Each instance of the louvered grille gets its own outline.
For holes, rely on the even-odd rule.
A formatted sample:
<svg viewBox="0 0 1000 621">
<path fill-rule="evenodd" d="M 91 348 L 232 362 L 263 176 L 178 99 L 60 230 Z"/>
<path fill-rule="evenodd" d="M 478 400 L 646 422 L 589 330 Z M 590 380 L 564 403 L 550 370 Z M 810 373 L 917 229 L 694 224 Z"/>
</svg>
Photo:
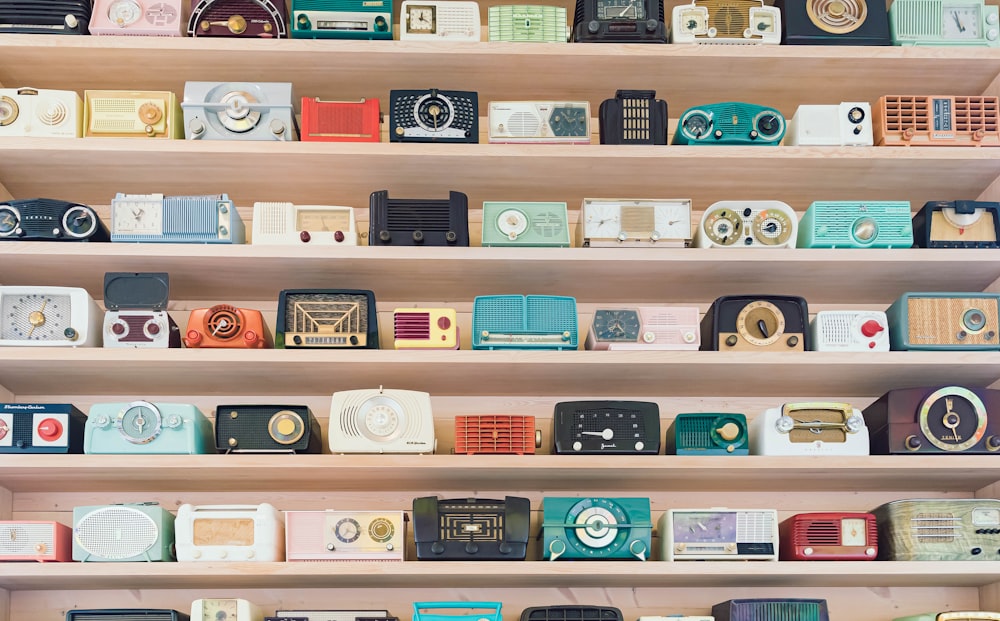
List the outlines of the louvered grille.
<svg viewBox="0 0 1000 621">
<path fill-rule="evenodd" d="M 213 240 L 218 239 L 218 219 L 219 215 L 216 197 L 165 197 L 163 205 L 164 216 L 163 223 L 163 230 L 165 234 L 183 234 L 203 237 L 207 240 Z"/>
<path fill-rule="evenodd" d="M 450 204 L 449 200 L 421 200 L 389 199 L 387 207 L 387 229 L 394 231 L 414 231 L 418 230 L 426 232 L 432 231 L 445 232 L 452 230 Z"/>
<path fill-rule="evenodd" d="M 994 97 L 955 97 L 954 110 L 955 128 L 958 133 L 971 133 L 981 129 L 990 132 L 996 132 L 998 127 L 997 123 L 998 113 L 998 99 Z"/>
<path fill-rule="evenodd" d="M 430 314 L 425 312 L 399 312 L 394 315 L 394 335 L 397 340 L 402 339 L 425 340 L 430 338 Z"/>
<path fill-rule="evenodd" d="M 815 546 L 837 546 L 841 544 L 840 525 L 840 520 L 797 520 L 793 532 L 793 541 L 796 546 L 810 545 Z"/>
<path fill-rule="evenodd" d="M 85 552 L 96 557 L 112 560 L 120 560 L 139 556 L 150 550 L 157 541 L 159 534 L 157 525 L 151 517 L 135 509 L 120 507 L 110 507 L 96 510 L 81 518 L 74 528 L 74 538 Z"/>
<path fill-rule="evenodd" d="M 943 2 L 939 0 L 908 0 L 905 4 L 901 3 L 899 7 L 894 7 L 893 18 L 896 36 L 901 38 L 918 37 L 939 37 L 942 33 Z"/>
<path fill-rule="evenodd" d="M 687 449 L 707 449 L 715 447 L 711 441 L 710 432 L 714 418 L 707 416 L 687 416 L 676 419 L 675 433 L 676 431 L 676 444 Z"/>
<path fill-rule="evenodd" d="M 457 416 L 455 420 L 456 454 L 535 454 L 535 420 L 533 416 L 508 415 L 480 415 L 478 416 Z"/>
<path fill-rule="evenodd" d="M 917 542 L 928 543 L 949 543 L 961 538 L 962 519 L 951 513 L 919 513 L 911 519 L 911 529 L 915 534 Z"/>
<path fill-rule="evenodd" d="M 925 132 L 929 130 L 930 106 L 930 98 L 926 97 L 887 96 L 883 97 L 884 105 L 884 131 L 902 131 L 907 128 L 911 128 L 919 132 Z"/>
</svg>

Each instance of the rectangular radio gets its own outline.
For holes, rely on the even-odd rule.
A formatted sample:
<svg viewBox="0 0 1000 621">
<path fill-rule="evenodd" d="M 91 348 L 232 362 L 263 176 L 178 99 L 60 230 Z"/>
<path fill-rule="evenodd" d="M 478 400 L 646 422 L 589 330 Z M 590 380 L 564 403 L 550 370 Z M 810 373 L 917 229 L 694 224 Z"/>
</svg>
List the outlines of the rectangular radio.
<svg viewBox="0 0 1000 621">
<path fill-rule="evenodd" d="M 91 35 L 171 36 L 176 37 L 183 36 L 187 21 L 189 5 L 183 0 L 130 0 L 123 2 L 116 0 L 94 0 L 94 8 L 88 29 Z"/>
<path fill-rule="evenodd" d="M 542 532 L 539 538 L 543 540 L 543 560 L 633 560 L 646 561 L 650 558 L 652 527 L 650 503 L 649 498 L 626 498 L 586 497 L 582 498 L 544 497 L 542 501 L 543 521 Z M 602 533 L 596 533 L 587 528 L 581 528 L 581 523 L 592 524 L 591 516 L 601 516 L 596 519 L 602 523 Z"/>
<path fill-rule="evenodd" d="M 212 36 L 258 38 L 284 38 L 288 37 L 286 19 L 288 13 L 285 0 L 191 0 L 192 9 L 187 28 L 188 35 L 193 37 Z"/>
<path fill-rule="evenodd" d="M 1000 295 L 980 292 L 959 293 L 933 292 L 923 293 L 910 292 L 902 294 L 886 311 L 889 329 L 891 350 L 1000 350 L 1000 339 L 998 335 L 998 321 L 1000 317 Z"/>
<path fill-rule="evenodd" d="M 982 0 L 938 0 L 931 2 L 916 0 L 894 0 L 888 9 L 889 27 L 893 44 L 901 46 L 973 46 L 996 47 L 1000 44 L 1000 31 L 998 27 L 1000 13 L 995 5 L 988 5 Z"/>
<path fill-rule="evenodd" d="M 206 308 L 192 309 L 183 339 L 186 348 L 233 348 L 262 349 L 271 347 L 271 336 L 262 314 L 259 310 L 241 308 L 226 304 L 221 304 Z"/>
<path fill-rule="evenodd" d="M 612 308 L 599 308 L 595 310 L 585 343 L 586 350 L 688 350 L 697 351 L 700 346 L 699 311 L 697 307 L 660 307 Z"/>
<path fill-rule="evenodd" d="M 86 416 L 74 406 L 70 404 L 2 403 L 0 407 L 0 453 L 83 453 L 83 441 Z"/>
<path fill-rule="evenodd" d="M 571 247 L 569 228 L 567 204 L 563 202 L 527 202 L 483 201 L 483 226 L 481 243 L 482 247 Z"/>
<path fill-rule="evenodd" d="M 481 20 L 478 2 L 462 0 L 403 0 L 400 12 L 400 40 L 438 40 L 479 42 L 481 38 Z"/>
<path fill-rule="evenodd" d="M 913 246 L 913 233 L 909 201 L 814 201 L 799 221 L 797 245 L 801 248 L 909 248 Z"/>
<path fill-rule="evenodd" d="M 405 553 L 405 536 L 406 514 L 401 511 L 285 511 L 285 545 L 287 561 L 403 561 Z"/>
<path fill-rule="evenodd" d="M 0 137 L 15 136 L 77 138 L 83 136 L 83 101 L 75 91 L 25 88 L 0 89 Z"/>
<path fill-rule="evenodd" d="M 795 296 L 760 295 L 739 295 L 718 297 L 708 309 L 701 322 L 702 338 L 702 350 L 715 351 L 806 351 L 810 349 L 808 326 L 809 315 L 807 303 L 803 298 Z"/>
<path fill-rule="evenodd" d="M 498 602 L 453 601 L 451 602 L 414 602 L 413 621 L 502 621 L 501 608 L 502 604 Z M 472 614 L 462 614 L 450 612 L 429 613 L 425 610 L 456 610 L 454 609 L 471 610 L 477 610 Z"/>
<path fill-rule="evenodd" d="M 828 3 L 805 3 L 798 0 L 774 0 L 774 6 L 779 9 L 782 19 L 782 45 L 842 45 L 865 46 L 887 46 L 892 44 L 889 33 L 887 12 L 878 6 L 870 7 L 868 2 L 854 2 L 838 4 Z"/>
<path fill-rule="evenodd" d="M 782 114 L 776 108 L 741 102 L 723 102 L 697 106 L 687 109 L 680 118 L 671 143 L 675 145 L 713 145 L 778 146 L 786 132 L 786 123 Z"/>
<path fill-rule="evenodd" d="M 558 605 L 556 606 L 530 607 L 522 611 L 519 621 L 625 621 L 621 610 L 615 607 L 605 606 L 575 605 Z"/>
<path fill-rule="evenodd" d="M 65 621 L 134 621 L 138 619 L 142 621 L 191 621 L 188 614 L 169 609 L 97 609 L 93 610 L 67 610 Z"/>
<path fill-rule="evenodd" d="M 103 302 L 107 310 L 104 317 L 103 334 L 103 348 L 179 348 L 181 344 L 179 327 L 166 310 L 169 299 L 169 274 L 162 272 L 126 273 L 122 272 L 105 272 Z"/>
<path fill-rule="evenodd" d="M 1000 538 L 1000 500 L 992 499 L 959 498 L 955 499 L 902 499 L 883 504 L 872 511 L 877 520 L 879 545 L 878 560 L 906 561 L 996 561 L 1000 556 L 997 545 Z"/>
<path fill-rule="evenodd" d="M 830 621 L 827 603 L 825 599 L 806 599 L 773 598 L 769 599 L 734 599 L 716 604 L 711 608 L 715 621 L 753 621 L 764 618 L 779 619 L 788 619 L 798 621 Z"/>
<path fill-rule="evenodd" d="M 744 45 L 751 44 L 780 44 L 782 36 L 781 10 L 772 6 L 766 6 L 762 0 L 692 0 L 690 4 L 681 4 L 672 9 L 671 43 L 726 44 Z"/>
<path fill-rule="evenodd" d="M 320 425 L 308 406 L 300 405 L 218 405 L 215 412 L 215 446 L 218 453 L 322 453 Z"/>
<path fill-rule="evenodd" d="M 475 144 L 479 142 L 479 108 L 477 91 L 454 91 L 433 89 L 421 90 L 395 90 L 390 90 L 389 142 L 421 142 L 470 143 Z"/>
<path fill-rule="evenodd" d="M 553 420 L 554 454 L 658 454 L 660 447 L 660 432 L 659 409 L 657 403 L 638 401 L 569 401 L 556 403 Z"/>
<path fill-rule="evenodd" d="M 325 39 L 393 40 L 392 27 L 393 0 L 291 0 L 291 38 Z"/>
<path fill-rule="evenodd" d="M 573 41 L 585 43 L 666 43 L 668 38 L 668 28 L 665 23 L 664 7 L 663 0 L 641 0 L 618 6 L 609 5 L 599 0 L 576 0 L 573 30 Z"/>
<path fill-rule="evenodd" d="M 380 128 L 381 116 L 379 99 L 371 99 L 363 98 L 359 101 L 329 101 L 304 96 L 301 101 L 302 120 L 300 136 L 301 141 L 341 142 L 381 142 Z"/>
<path fill-rule="evenodd" d="M 368 243 L 373 246 L 385 245 L 406 246 L 469 246 L 468 213 L 468 197 L 462 192 L 450 191 L 448 199 L 411 199 L 389 198 L 388 190 L 379 190 L 370 194 L 370 215 Z"/>
<path fill-rule="evenodd" d="M 871 105 L 867 102 L 843 102 L 838 105 L 800 105 L 788 123 L 785 140 L 785 146 L 873 146 L 873 141 Z"/>
<path fill-rule="evenodd" d="M 1000 248 L 1000 202 L 984 201 L 958 200 L 959 201 L 934 201 L 926 202 L 921 210 L 914 215 L 912 222 L 915 246 L 923 248 Z"/>
<path fill-rule="evenodd" d="M 870 513 L 802 513 L 791 516 L 779 525 L 781 560 L 875 560 L 878 549 L 878 536 L 875 516 Z"/>
<path fill-rule="evenodd" d="M 591 144 L 590 113 L 589 101 L 562 102 L 539 101 L 490 101 L 489 106 L 489 143 L 585 144 Z"/>
<path fill-rule="evenodd" d="M 950 611 L 938 613 L 928 613 L 898 617 L 892 621 L 996 621 L 1000 620 L 1000 613 L 987 611 Z"/>
<path fill-rule="evenodd" d="M 668 128 L 668 106 L 664 100 L 656 98 L 656 90 L 626 90 L 618 89 L 614 98 L 602 101 L 599 108 L 599 142 L 603 145 L 666 145 Z"/>
<path fill-rule="evenodd" d="M 191 613 L 191 621 L 263 621 L 264 613 L 258 606 L 246 600 L 240 599 L 199 599 L 192 602 Z"/>
<path fill-rule="evenodd" d="M 638 617 L 638 621 L 715 621 L 715 618 L 709 615 L 676 615 L 658 616 L 644 615 Z"/>
<path fill-rule="evenodd" d="M 6 319 L 0 326 L 0 346 L 71 347 L 100 347 L 102 342 L 101 324 L 104 313 L 85 289 L 73 287 L 33 286 L 0 286 L 0 315 Z"/>
<path fill-rule="evenodd" d="M 873 110 L 874 145 L 897 146 L 1000 146 L 1000 101 L 999 97 L 969 96 L 939 96 L 935 95 L 915 96 L 886 95 L 879 98 Z"/>
<path fill-rule="evenodd" d="M 691 241 L 691 217 L 692 201 L 688 199 L 619 199 L 585 198 L 582 203 L 576 233 L 580 247 L 686 247 Z"/>
<path fill-rule="evenodd" d="M 214 452 L 212 424 L 196 406 L 189 404 L 155 403 L 140 400 L 127 403 L 95 403 L 90 410 L 85 424 L 84 454 L 208 454 Z"/>
<path fill-rule="evenodd" d="M 109 231 L 92 207 L 78 203 L 46 198 L 11 200 L 0 202 L 0 241 L 81 241 L 106 242 L 110 240 Z M 4 103 L 0 100 L 0 112 Z"/>
<path fill-rule="evenodd" d="M 412 515 L 417 560 L 456 561 L 468 560 L 525 561 L 530 525 L 530 504 L 527 498 L 508 496 L 501 500 L 475 498 L 442 500 L 435 496 L 414 498 Z"/>
<path fill-rule="evenodd" d="M 62 0 L 57 4 L 48 0 L 6 0 L 0 7 L 0 35 L 5 33 L 48 34 L 66 34 L 85 35 L 89 33 L 87 28 L 92 12 L 91 0 Z"/>
<path fill-rule="evenodd" d="M 174 552 L 174 515 L 154 502 L 73 507 L 73 527 L 72 560 L 79 562 L 171 562 L 176 560 Z"/>
<path fill-rule="evenodd" d="M 711 205 L 704 211 L 700 222 L 694 234 L 694 247 L 703 248 L 796 248 L 799 223 L 796 213 L 789 205 L 780 201 L 764 200 L 762 201 L 719 201 Z"/>
<path fill-rule="evenodd" d="M 770 408 L 752 420 L 749 426 L 751 455 L 848 455 L 869 456 L 869 432 L 861 411 L 845 403 L 817 402 L 785 403 L 780 408 Z"/>
<path fill-rule="evenodd" d="M 182 139 L 184 135 L 182 110 L 174 92 L 156 91 L 88 90 L 84 93 L 84 121 L 83 136 L 88 137 L 133 137 L 167 139 Z"/>
<path fill-rule="evenodd" d="M 257 245 L 287 245 L 303 243 L 311 243 L 324 246 L 355 246 L 359 243 L 353 207 L 344 206 L 314 205 L 295 205 L 289 202 L 255 202 L 253 208 L 252 234 L 251 243 Z"/>
<path fill-rule="evenodd" d="M 813 351 L 836 351 L 849 352 L 872 351 L 890 351 L 888 321 L 884 312 L 861 310 L 847 310 L 843 311 L 819 311 L 809 323 L 809 333 Z"/>
<path fill-rule="evenodd" d="M 688 455 L 749 455 L 748 430 L 746 416 L 740 413 L 704 413 L 679 413 L 671 422 L 667 430 L 665 440 L 665 454 Z"/>
<path fill-rule="evenodd" d="M 567 11 L 565 7 L 542 5 L 533 5 L 520 4 L 516 5 L 494 5 L 489 7 L 488 20 L 488 41 L 567 43 L 571 32 L 567 22 Z"/>
<path fill-rule="evenodd" d="M 175 523 L 176 553 L 178 562 L 209 561 L 240 561 L 277 562 L 285 560 L 284 550 L 285 538 L 283 517 L 272 505 L 265 503 L 258 505 L 212 505 L 194 506 L 186 503 L 178 507 Z"/>
<path fill-rule="evenodd" d="M 390 617 L 388 611 L 384 610 L 276 610 L 275 616 L 286 621 L 366 621 L 376 619 L 382 621 L 399 621 L 394 617 Z"/>
<path fill-rule="evenodd" d="M 385 389 L 381 387 L 377 389 L 360 389 L 334 392 L 332 396 L 328 437 L 330 452 L 334 454 L 377 453 L 434 453 L 436 448 L 432 411 L 429 392 L 394 389 Z"/>
<path fill-rule="evenodd" d="M 669 561 L 696 560 L 749 560 L 778 561 L 779 542 L 777 511 L 769 509 L 739 509 L 713 508 L 709 509 L 670 509 L 662 515 L 658 523 L 662 559 Z"/>
<path fill-rule="evenodd" d="M 576 350 L 578 346 L 578 334 L 576 300 L 572 297 L 541 295 L 490 295 L 475 297 L 473 306 L 472 329 L 472 348 L 481 350 L 506 349 L 533 349 Z"/>
<path fill-rule="evenodd" d="M 190 140 L 293 141 L 298 138 L 294 107 L 292 83 L 207 82 L 187 81 L 185 87 L 182 107 L 186 139 Z"/>
<path fill-rule="evenodd" d="M 457 350 L 460 346 L 460 339 L 456 310 L 448 308 L 398 308 L 393 311 L 394 348 L 398 350 L 407 349 L 426 349 Z"/>
<path fill-rule="evenodd" d="M 245 243 L 245 226 L 237 210 L 227 194 L 188 196 L 165 196 L 161 194 L 133 194 L 117 193 L 111 204 L 111 242 L 207 243 L 238 244 Z"/>
<path fill-rule="evenodd" d="M 455 444 L 454 453 L 470 455 L 479 454 L 535 454 L 535 449 L 541 447 L 541 431 L 535 429 L 535 417 L 524 415 L 491 415 L 468 415 L 455 417 Z"/>
<path fill-rule="evenodd" d="M 4 543 L 0 548 L 0 562 L 13 561 L 61 562 L 70 562 L 72 558 L 72 528 L 55 521 L 0 521 L 0 541 Z"/>
<path fill-rule="evenodd" d="M 377 313 L 374 292 L 367 290 L 339 289 L 287 289 L 280 292 L 277 315 L 277 325 L 274 344 L 275 348 L 356 348 L 379 349 Z"/>
</svg>

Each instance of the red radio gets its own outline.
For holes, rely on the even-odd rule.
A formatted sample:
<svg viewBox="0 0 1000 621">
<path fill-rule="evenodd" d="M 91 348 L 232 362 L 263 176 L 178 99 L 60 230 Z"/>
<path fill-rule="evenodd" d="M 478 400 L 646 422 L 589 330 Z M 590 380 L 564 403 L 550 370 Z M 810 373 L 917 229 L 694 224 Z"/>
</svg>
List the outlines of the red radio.
<svg viewBox="0 0 1000 621">
<path fill-rule="evenodd" d="M 795 515 L 783 521 L 779 527 L 779 548 L 781 560 L 874 560 L 877 555 L 877 527 L 875 515 L 868 513 L 838 513 L 804 513 Z"/>
<path fill-rule="evenodd" d="M 302 102 L 302 125 L 300 135 L 301 141 L 350 142 L 380 142 L 380 104 L 378 99 L 362 99 L 358 102 L 334 101 L 324 101 L 317 98 L 303 97 Z"/>
<path fill-rule="evenodd" d="M 209 308 L 195 309 L 191 312 L 183 341 L 185 346 L 189 348 L 269 348 L 271 340 L 261 312 L 257 310 L 240 308 L 225 304 L 221 304 Z"/>
<path fill-rule="evenodd" d="M 69 526 L 53 521 L 0 521 L 0 561 L 39 561 L 72 562 L 72 530 Z"/>
<path fill-rule="evenodd" d="M 470 415 L 455 417 L 455 454 L 534 454 L 536 447 L 541 447 L 541 431 L 535 429 L 535 416 L 515 415 Z"/>
</svg>

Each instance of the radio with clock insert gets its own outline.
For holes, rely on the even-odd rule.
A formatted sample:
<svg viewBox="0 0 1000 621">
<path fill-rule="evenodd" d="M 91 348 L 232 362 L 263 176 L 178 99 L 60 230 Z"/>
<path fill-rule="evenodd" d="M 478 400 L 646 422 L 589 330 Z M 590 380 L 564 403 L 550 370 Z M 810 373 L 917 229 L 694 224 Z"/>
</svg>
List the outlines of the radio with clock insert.
<svg viewBox="0 0 1000 621">
<path fill-rule="evenodd" d="M 104 316 L 103 335 L 103 347 L 108 348 L 178 348 L 182 345 L 179 327 L 166 310 L 169 299 L 169 275 L 164 272 L 129 273 L 125 272 L 106 272 L 104 280 L 104 304 L 107 310 Z"/>
<path fill-rule="evenodd" d="M 132 194 L 118 193 L 111 202 L 111 242 L 205 243 L 240 244 L 245 243 L 245 226 L 233 203 L 226 194 L 190 196 L 165 196 L 161 194 Z"/>
<path fill-rule="evenodd" d="M 3 403 L 0 406 L 0 453 L 82 453 L 86 416 L 72 404 Z"/>
<path fill-rule="evenodd" d="M 280 292 L 277 313 L 275 340 L 275 348 L 356 348 L 379 349 L 378 325 L 374 292 L 367 290 L 339 289 L 288 289 Z"/>
<path fill-rule="evenodd" d="M 108 230 L 92 207 L 82 204 L 54 199 L 36 198 L 0 202 L 0 241 L 82 241 L 105 242 L 110 240 Z M 3 105 L 0 100 L 0 112 Z"/>
<path fill-rule="evenodd" d="M 193 37 L 211 36 L 257 38 L 287 38 L 287 9 L 285 0 L 191 0 L 192 9 L 187 28 L 188 35 Z"/>
<path fill-rule="evenodd" d="M 739 509 L 713 508 L 709 509 L 670 509 L 663 514 L 658 523 L 662 559 L 669 561 L 700 560 L 751 560 L 778 561 L 779 540 L 777 511 L 770 509 Z"/>
<path fill-rule="evenodd" d="M 980 292 L 949 293 L 945 292 L 908 292 L 901 295 L 886 311 L 888 323 L 891 349 L 895 351 L 904 350 L 944 350 L 963 351 L 1000 350 L 1000 339 L 998 335 L 998 322 L 1000 318 L 1000 295 Z"/>
<path fill-rule="evenodd" d="M 883 4 L 875 0 L 774 0 L 774 6 L 780 10 L 782 21 L 782 45 L 830 45 L 885 46 L 891 45 L 887 12 Z"/>
<path fill-rule="evenodd" d="M 1000 43 L 1000 14 L 996 5 L 988 5 L 982 0 L 938 0 L 931 2 L 916 0 L 894 0 L 888 9 L 889 27 L 894 45 L 909 46 L 974 46 L 997 47 Z"/>
<path fill-rule="evenodd" d="M 0 89 L 0 137 L 9 136 L 40 136 L 70 138 L 82 137 L 84 115 L 82 98 L 74 91 L 26 88 Z"/>
<path fill-rule="evenodd" d="M 704 316 L 701 323 L 702 334 L 701 349 L 712 351 L 805 351 L 810 349 L 808 339 L 808 320 L 809 316 L 807 304 L 803 298 L 794 296 L 735 295 L 716 298 Z"/>
<path fill-rule="evenodd" d="M 869 432 L 861 411 L 845 403 L 817 402 L 787 403 L 777 408 L 770 408 L 752 420 L 749 428 L 751 453 L 757 455 L 869 455 Z"/>
<path fill-rule="evenodd" d="M 400 11 L 400 40 L 438 40 L 479 42 L 481 38 L 481 22 L 478 2 L 463 0 L 403 0 Z"/>
<path fill-rule="evenodd" d="M 524 202 L 484 201 L 483 206 L 483 225 L 481 246 L 486 247 L 570 247 L 571 243 L 568 222 L 567 206 L 565 202 Z"/>
<path fill-rule="evenodd" d="M 666 43 L 668 32 L 664 19 L 664 9 L 663 0 L 576 0 L 573 33 L 573 41 L 586 43 L 609 42 L 632 43 Z"/>
<path fill-rule="evenodd" d="M 659 409 L 656 403 L 636 401 L 569 401 L 556 403 L 553 420 L 554 453 L 591 455 L 602 454 L 657 454 L 660 449 L 660 432 Z"/>
<path fill-rule="evenodd" d="M 692 201 L 688 199 L 619 199 L 585 198 L 582 203 L 576 234 L 581 247 L 685 247 L 691 242 L 691 219 Z"/>
<path fill-rule="evenodd" d="M 83 133 L 85 137 L 139 137 L 161 139 L 181 139 L 185 136 L 181 107 L 174 92 L 156 91 L 88 90 L 84 93 L 84 128 Z"/>
<path fill-rule="evenodd" d="M 95 0 L 94 8 L 89 26 L 90 35 L 113 35 L 168 36 L 176 37 L 183 36 L 187 20 L 187 10 L 191 6 L 184 0 Z"/>
<path fill-rule="evenodd" d="M 705 413 L 679 413 L 671 422 L 667 430 L 665 440 L 665 455 L 749 455 L 749 442 L 746 415 L 738 413 Z"/>
<path fill-rule="evenodd" d="M 461 561 L 466 560 L 523 561 L 526 555 L 530 524 L 530 504 L 527 498 L 510 496 L 500 499 L 469 498 L 465 499 L 440 499 L 434 495 L 413 499 L 413 528 L 417 560 Z"/>
<path fill-rule="evenodd" d="M 672 43 L 723 44 L 745 45 L 750 44 L 780 44 L 782 36 L 781 12 L 778 8 L 765 5 L 763 0 L 692 0 L 690 4 L 681 4 L 673 7 L 671 37 Z"/>
<path fill-rule="evenodd" d="M 872 511 L 877 520 L 879 545 L 878 560 L 907 561 L 995 561 L 1000 558 L 1000 500 L 988 498 L 940 498 L 936 499 L 902 499 L 883 504 Z"/>
<path fill-rule="evenodd" d="M 704 212 L 694 235 L 693 246 L 701 248 L 749 247 L 756 248 L 795 248 L 798 236 L 799 222 L 794 210 L 788 205 L 780 201 L 719 201 L 709 206 Z"/>
<path fill-rule="evenodd" d="M 700 346 L 699 311 L 697 307 L 676 307 L 672 306 L 630 308 L 599 308 L 595 310 L 584 347 L 589 350 L 656 350 L 660 351 L 677 350 L 698 350 Z"/>
<path fill-rule="evenodd" d="M 613 99 L 604 100 L 599 107 L 599 134 L 600 144 L 627 145 L 667 145 L 668 109 L 667 102 L 661 99 L 656 99 L 656 92 L 652 90 L 624 90 L 618 89 Z"/>
<path fill-rule="evenodd" d="M 876 517 L 870 513 L 802 513 L 794 515 L 781 522 L 779 528 L 781 560 L 875 560 L 878 550 L 878 537 Z"/>
<path fill-rule="evenodd" d="M 285 545 L 287 561 L 403 561 L 405 552 L 405 532 L 407 517 L 403 511 L 345 511 L 326 510 L 322 511 L 285 511 Z"/>
<path fill-rule="evenodd" d="M 102 329 L 103 312 L 85 289 L 72 287 L 34 286 L 0 286 L 0 314 L 4 319 L 0 324 L 0 346 L 69 347 L 99 347 L 102 343 Z"/>
<path fill-rule="evenodd" d="M 489 143 L 584 144 L 591 144 L 590 113 L 590 105 L 588 101 L 559 102 L 547 101 L 490 101 L 489 106 Z"/>
<path fill-rule="evenodd" d="M 216 450 L 221 453 L 322 453 L 320 425 L 308 406 L 298 405 L 218 405 L 215 412 L 215 438 Z"/>
<path fill-rule="evenodd" d="M 932 201 L 925 203 L 922 209 L 913 216 L 912 222 L 915 246 L 923 248 L 997 248 L 1000 241 L 1000 202 L 986 201 L 956 200 L 958 201 Z"/>
<path fill-rule="evenodd" d="M 291 26 L 290 33 L 291 38 L 322 39 L 344 39 L 393 40 L 392 24 L 393 0 L 291 0 L 290 13 Z"/>
<path fill-rule="evenodd" d="M 629 498 L 587 497 L 582 498 L 544 497 L 542 501 L 543 522 L 541 538 L 542 542 L 543 560 L 632 560 L 645 561 L 650 558 L 653 526 L 649 498 Z"/>
<path fill-rule="evenodd" d="M 90 409 L 85 426 L 84 453 L 89 454 L 206 454 L 215 453 L 212 424 L 196 406 L 190 404 L 156 403 L 141 400 L 128 403 L 96 403 Z"/>
</svg>

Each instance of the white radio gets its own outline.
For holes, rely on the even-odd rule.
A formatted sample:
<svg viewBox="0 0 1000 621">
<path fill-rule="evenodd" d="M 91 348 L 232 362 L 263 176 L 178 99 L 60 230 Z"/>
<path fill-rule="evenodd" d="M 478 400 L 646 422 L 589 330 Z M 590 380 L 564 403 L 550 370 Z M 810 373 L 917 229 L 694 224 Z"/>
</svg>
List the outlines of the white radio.
<svg viewBox="0 0 1000 621">
<path fill-rule="evenodd" d="M 869 102 L 843 102 L 838 105 L 800 105 L 788 123 L 785 139 L 785 146 L 873 146 L 872 115 Z"/>
<path fill-rule="evenodd" d="M 479 42 L 481 38 L 481 22 L 478 2 L 457 0 L 404 0 L 400 12 L 400 40 L 424 40 L 445 39 L 449 41 L 468 41 Z"/>
<path fill-rule="evenodd" d="M 212 598 L 214 599 L 199 599 L 192 602 L 190 621 L 264 621 L 263 609 L 246 600 L 233 598 L 225 599 Z"/>
<path fill-rule="evenodd" d="M 778 561 L 779 534 L 777 512 L 772 509 L 740 509 L 713 508 L 709 509 L 668 509 L 658 521 L 662 559 L 669 561 L 698 560 L 751 560 Z"/>
<path fill-rule="evenodd" d="M 540 143 L 591 144 L 590 109 L 588 101 L 564 102 L 530 101 L 490 101 L 489 106 L 489 143 Z"/>
<path fill-rule="evenodd" d="M 25 88 L 0 89 L 0 136 L 38 136 L 71 138 L 82 137 L 83 119 L 83 101 L 75 91 Z"/>
<path fill-rule="evenodd" d="M 890 345 L 886 312 L 857 310 L 855 311 L 822 311 L 817 313 L 809 325 L 811 348 L 815 351 L 840 351 L 849 352 L 872 351 L 890 351 Z"/>
<path fill-rule="evenodd" d="M 330 561 L 367 560 L 404 561 L 405 531 L 406 515 L 401 511 L 286 511 L 286 561 Z"/>
<path fill-rule="evenodd" d="M 256 202 L 253 207 L 252 244 L 283 245 L 302 243 L 308 243 L 326 246 L 355 246 L 358 242 L 358 236 L 353 208 L 344 206 L 296 205 L 286 202 Z"/>
<path fill-rule="evenodd" d="M 101 325 L 105 314 L 84 288 L 45 286 L 0 286 L 0 316 L 4 317 L 0 325 L 0 346 L 38 346 L 99 347 L 102 342 Z"/>
<path fill-rule="evenodd" d="M 276 562 L 284 560 L 284 524 L 280 514 L 271 504 L 263 503 L 259 505 L 228 505 L 194 506 L 184 503 L 178 508 L 175 524 L 177 561 L 245 561 Z"/>
<path fill-rule="evenodd" d="M 719 248 L 742 247 L 765 248 L 795 248 L 798 228 L 798 219 L 794 211 L 788 204 L 778 201 L 719 201 L 708 207 L 703 214 L 701 221 L 694 234 L 694 246 L 700 248 Z"/>
<path fill-rule="evenodd" d="M 750 453 L 756 455 L 870 455 L 869 432 L 861 412 L 849 404 L 820 402 L 787 403 L 778 408 L 771 408 L 752 420 L 749 425 Z"/>
<path fill-rule="evenodd" d="M 434 453 L 436 446 L 430 398 L 428 393 L 419 391 L 380 389 L 367 389 L 333 392 L 329 422 L 328 439 L 331 453 Z"/>
</svg>

